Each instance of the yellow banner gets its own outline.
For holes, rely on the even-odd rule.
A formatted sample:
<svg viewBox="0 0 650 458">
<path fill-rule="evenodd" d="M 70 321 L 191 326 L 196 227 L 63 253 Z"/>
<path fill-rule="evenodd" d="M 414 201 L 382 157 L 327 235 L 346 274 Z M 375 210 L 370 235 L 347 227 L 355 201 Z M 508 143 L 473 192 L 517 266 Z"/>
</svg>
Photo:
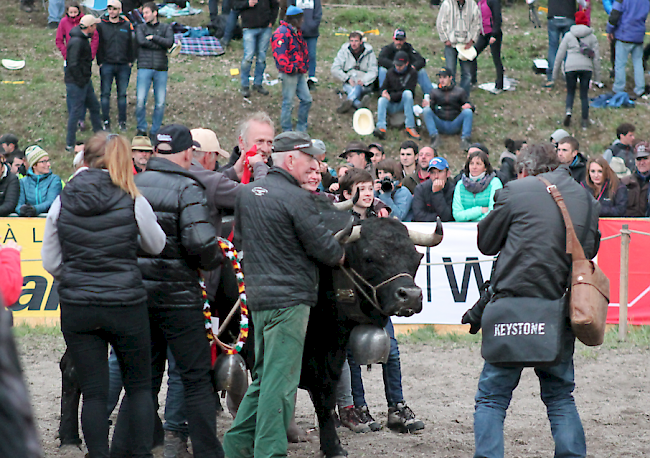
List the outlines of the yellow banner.
<svg viewBox="0 0 650 458">
<path fill-rule="evenodd" d="M 19 301 L 11 307 L 14 312 L 15 322 L 27 322 L 31 324 L 56 323 L 60 320 L 59 300 L 54 283 L 53 277 L 42 268 L 41 249 L 46 219 L 43 217 L 31 218 L 5 217 L 0 219 L 0 241 L 5 242 L 12 240 L 22 246 L 21 259 L 21 267 L 23 278 L 23 289 Z"/>
</svg>

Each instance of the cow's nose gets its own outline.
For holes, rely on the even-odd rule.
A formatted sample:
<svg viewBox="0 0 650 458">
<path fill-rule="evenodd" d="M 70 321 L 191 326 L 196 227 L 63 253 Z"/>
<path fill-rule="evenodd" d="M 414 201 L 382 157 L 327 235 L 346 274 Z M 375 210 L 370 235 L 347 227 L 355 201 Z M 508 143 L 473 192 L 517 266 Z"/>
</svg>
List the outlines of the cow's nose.
<svg viewBox="0 0 650 458">
<path fill-rule="evenodd" d="M 397 300 L 403 303 L 408 303 L 413 301 L 417 301 L 421 300 L 422 296 L 422 290 L 418 287 L 401 287 L 396 290 L 395 296 L 396 295 Z"/>
</svg>

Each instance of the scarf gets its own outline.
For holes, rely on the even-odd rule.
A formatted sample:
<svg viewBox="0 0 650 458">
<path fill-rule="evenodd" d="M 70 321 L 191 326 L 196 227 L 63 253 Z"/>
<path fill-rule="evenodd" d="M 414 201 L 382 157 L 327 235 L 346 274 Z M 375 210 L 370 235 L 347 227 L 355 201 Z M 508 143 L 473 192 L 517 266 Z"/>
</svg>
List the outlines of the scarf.
<svg viewBox="0 0 650 458">
<path fill-rule="evenodd" d="M 495 173 L 493 172 L 488 175 L 484 172 L 482 177 L 475 177 L 475 179 L 466 176 L 463 172 L 462 178 L 462 182 L 466 190 L 473 194 L 477 194 L 484 191 L 489 185 L 491 181 L 495 176 Z"/>
</svg>

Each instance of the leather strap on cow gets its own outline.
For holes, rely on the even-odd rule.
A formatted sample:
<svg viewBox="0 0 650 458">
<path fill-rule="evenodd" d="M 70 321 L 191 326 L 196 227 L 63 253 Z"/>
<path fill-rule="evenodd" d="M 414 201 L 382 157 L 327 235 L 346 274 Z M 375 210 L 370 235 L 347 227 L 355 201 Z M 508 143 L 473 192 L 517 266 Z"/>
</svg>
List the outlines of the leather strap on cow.
<svg viewBox="0 0 650 458">
<path fill-rule="evenodd" d="M 374 308 L 384 315 L 387 315 L 382 309 L 379 303 L 377 295 L 378 289 L 401 277 L 407 277 L 413 280 L 413 277 L 407 273 L 399 273 L 375 286 L 372 285 L 355 270 L 351 267 L 339 266 L 340 270 L 348 277 L 355 287 L 366 299 Z M 371 291 L 372 297 L 366 292 L 363 286 L 364 286 Z M 357 280 L 364 285 L 358 284 Z"/>
</svg>

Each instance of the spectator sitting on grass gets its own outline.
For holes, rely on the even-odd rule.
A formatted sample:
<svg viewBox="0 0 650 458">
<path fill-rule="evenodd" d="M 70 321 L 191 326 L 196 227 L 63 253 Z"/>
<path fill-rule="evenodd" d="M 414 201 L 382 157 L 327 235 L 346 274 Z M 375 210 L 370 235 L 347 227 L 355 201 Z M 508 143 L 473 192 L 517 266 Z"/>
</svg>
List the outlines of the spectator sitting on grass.
<svg viewBox="0 0 650 458">
<path fill-rule="evenodd" d="M 56 198 L 61 192 L 62 188 L 62 182 L 60 177 L 52 173 L 50 167 L 50 159 L 48 153 L 37 145 L 26 148 L 25 153 L 28 169 L 26 177 L 20 180 L 20 195 L 15 210 L 20 216 L 29 217 L 33 217 L 43 213 L 47 213 L 50 207 Z"/>
<path fill-rule="evenodd" d="M 400 183 L 399 177 L 401 170 L 399 164 L 390 158 L 379 162 L 376 167 L 377 175 L 374 186 L 375 196 L 392 209 L 392 215 L 402 221 L 411 221 L 412 217 L 411 204 L 413 197 L 410 191 Z"/>
<path fill-rule="evenodd" d="M 430 93 L 433 87 L 429 77 L 424 67 L 426 66 L 426 60 L 415 50 L 411 44 L 406 41 L 406 32 L 402 29 L 396 29 L 393 34 L 393 40 L 392 44 L 383 47 L 378 57 L 379 70 L 378 71 L 379 85 L 382 86 L 388 72 L 393 66 L 393 62 L 398 52 L 401 51 L 406 52 L 409 57 L 410 66 L 416 70 L 418 82 L 424 94 Z"/>
<path fill-rule="evenodd" d="M 459 222 L 477 222 L 483 219 L 494 207 L 494 198 L 496 190 L 501 189 L 503 185 L 492 168 L 487 154 L 479 150 L 470 153 L 465 165 L 461 178 L 456 185 L 453 198 L 452 209 L 454 219 Z"/>
</svg>

